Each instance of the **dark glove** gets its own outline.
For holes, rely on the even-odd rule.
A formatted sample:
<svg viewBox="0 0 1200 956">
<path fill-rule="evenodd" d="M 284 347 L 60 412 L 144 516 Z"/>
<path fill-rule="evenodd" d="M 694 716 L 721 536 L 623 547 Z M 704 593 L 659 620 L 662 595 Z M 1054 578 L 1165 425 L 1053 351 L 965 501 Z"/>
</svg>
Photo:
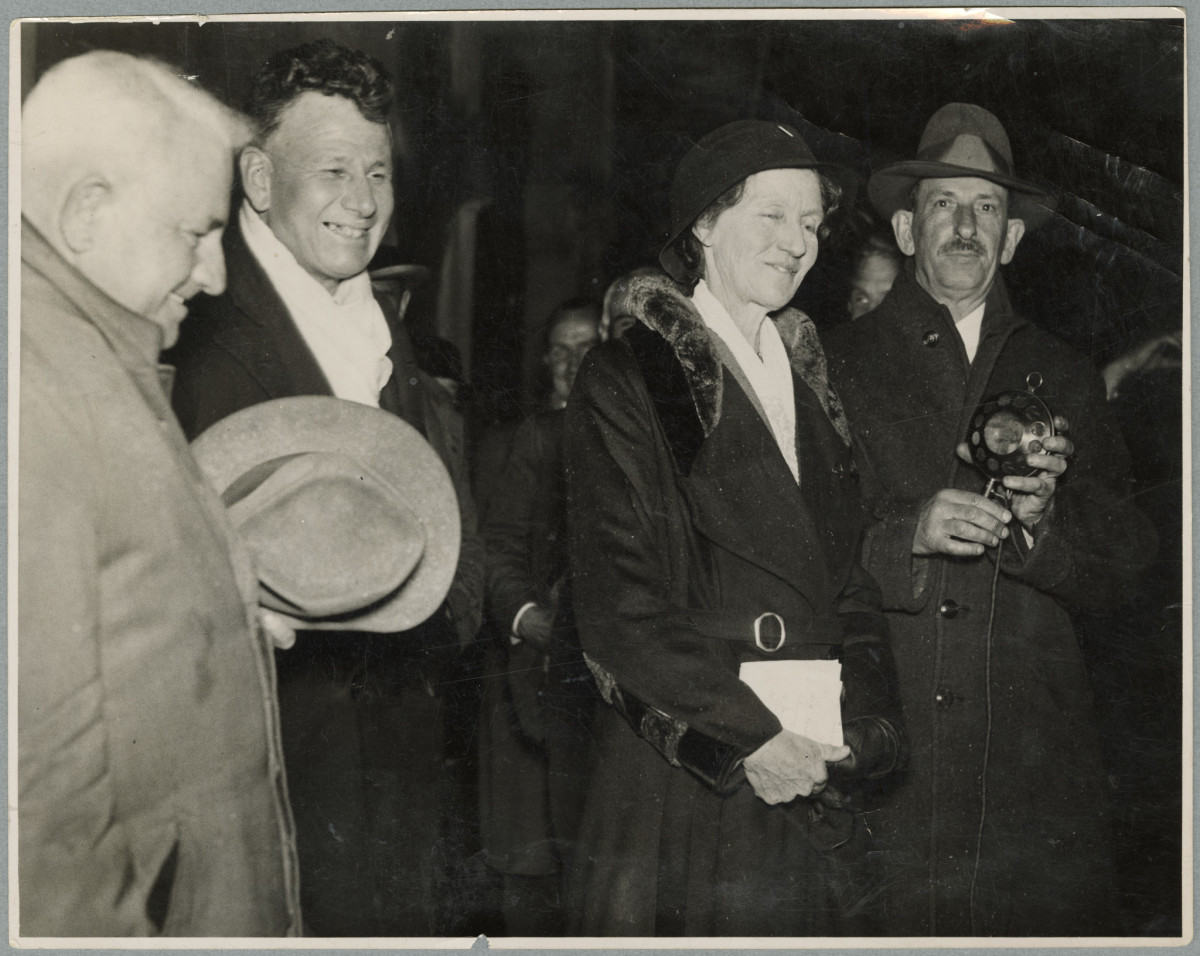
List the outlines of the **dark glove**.
<svg viewBox="0 0 1200 956">
<path fill-rule="evenodd" d="M 851 757 L 830 766 L 830 776 L 838 783 L 846 785 L 884 778 L 901 769 L 907 757 L 907 742 L 903 731 L 886 718 L 862 717 L 843 724 L 844 743 L 851 748 Z"/>
<path fill-rule="evenodd" d="M 875 639 L 847 640 L 842 652 L 842 676 L 845 692 L 842 706 L 844 740 L 851 750 L 851 757 L 830 767 L 832 782 L 843 787 L 880 779 L 898 772 L 905 765 L 908 750 L 893 659 L 888 645 Z"/>
</svg>

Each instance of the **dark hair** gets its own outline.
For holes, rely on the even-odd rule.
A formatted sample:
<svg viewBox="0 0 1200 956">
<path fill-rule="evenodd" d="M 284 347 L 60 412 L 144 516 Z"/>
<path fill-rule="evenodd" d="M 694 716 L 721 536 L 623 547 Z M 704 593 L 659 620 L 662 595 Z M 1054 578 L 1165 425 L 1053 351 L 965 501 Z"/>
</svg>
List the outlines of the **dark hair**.
<svg viewBox="0 0 1200 956">
<path fill-rule="evenodd" d="M 900 265 L 906 258 L 899 248 L 892 233 L 881 230 L 872 230 L 861 242 L 854 252 L 854 261 L 856 267 L 870 257 L 878 256 Z"/>
<path fill-rule="evenodd" d="M 702 245 L 691 228 L 687 228 L 675 243 L 684 269 L 684 286 L 693 287 L 704 275 L 704 262 Z M 816 170 L 812 170 L 817 174 L 823 213 L 823 221 L 818 231 L 819 238 L 824 239 L 829 233 L 828 220 L 838 209 L 842 195 L 842 186 Z M 737 204 L 744 196 L 746 179 L 742 179 L 717 197 L 696 219 L 694 225 L 710 226 L 721 213 Z"/>
<path fill-rule="evenodd" d="M 389 74 L 380 62 L 364 53 L 344 47 L 329 39 L 324 39 L 279 52 L 270 58 L 254 78 L 245 111 L 255 123 L 260 146 L 279 127 L 283 110 L 300 94 L 311 91 L 352 100 L 365 120 L 386 125 L 392 104 L 393 90 Z"/>
<path fill-rule="evenodd" d="M 556 306 L 550 313 L 543 327 L 543 339 L 548 342 L 550 334 L 556 326 L 572 313 L 581 312 L 588 312 L 593 314 L 593 319 L 598 327 L 600 323 L 602 314 L 602 308 L 599 302 L 592 298 L 584 296 L 570 298 Z"/>
</svg>

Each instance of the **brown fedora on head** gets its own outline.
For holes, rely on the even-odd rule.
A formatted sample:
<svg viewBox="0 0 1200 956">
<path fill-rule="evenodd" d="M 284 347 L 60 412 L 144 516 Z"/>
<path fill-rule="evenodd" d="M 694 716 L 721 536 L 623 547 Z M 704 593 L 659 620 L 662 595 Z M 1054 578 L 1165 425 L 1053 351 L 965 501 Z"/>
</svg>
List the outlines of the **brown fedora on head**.
<svg viewBox="0 0 1200 956">
<path fill-rule="evenodd" d="M 426 619 L 442 603 L 455 573 L 460 544 L 459 510 L 452 483 L 438 456 L 414 427 L 386 411 L 330 397 L 306 396 L 282 399 L 249 407 L 214 424 L 191 444 L 197 461 L 228 507 L 231 520 L 254 559 L 260 582 L 260 603 L 303 630 L 405 631 Z"/>
<path fill-rule="evenodd" d="M 951 103 L 941 108 L 930 118 L 921 137 L 916 159 L 891 164 L 877 171 L 868 182 L 868 195 L 877 212 L 887 221 L 899 209 L 908 208 L 912 189 L 919 179 L 937 178 L 979 177 L 1010 189 L 1011 217 L 1025 220 L 1028 229 L 1046 219 L 1055 206 L 1053 200 L 1038 187 L 1015 176 L 1010 140 L 998 119 L 989 111 L 973 104 Z"/>
</svg>

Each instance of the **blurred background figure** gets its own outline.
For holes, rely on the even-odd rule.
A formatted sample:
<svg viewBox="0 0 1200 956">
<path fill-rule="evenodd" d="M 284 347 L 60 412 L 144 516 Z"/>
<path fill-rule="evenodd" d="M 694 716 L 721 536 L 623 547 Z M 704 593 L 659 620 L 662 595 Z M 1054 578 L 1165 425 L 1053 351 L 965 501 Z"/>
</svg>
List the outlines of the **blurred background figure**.
<svg viewBox="0 0 1200 956">
<path fill-rule="evenodd" d="M 1184 506 L 1182 329 L 1145 339 L 1106 365 L 1101 372 L 1108 395 L 1108 407 L 1119 424 L 1129 450 L 1133 479 L 1131 498 L 1156 527 L 1160 547 L 1154 561 L 1139 576 L 1127 602 L 1116 608 L 1096 608 L 1083 616 L 1081 640 L 1095 696 L 1095 705 L 1113 798 L 1114 846 L 1127 931 L 1142 936 L 1169 935 L 1179 931 L 1179 905 L 1165 892 L 1148 892 L 1146 888 L 1160 886 L 1180 857 L 1183 806 L 1178 785 L 1182 772 L 1183 689 L 1179 664 L 1183 647 L 1184 581 L 1179 562 L 1184 545 L 1180 520 Z"/>
<path fill-rule="evenodd" d="M 854 265 L 846 308 L 851 319 L 857 319 L 875 309 L 890 290 L 901 267 L 903 256 L 891 235 L 880 230 L 871 232 L 862 242 L 854 256 Z"/>
<path fill-rule="evenodd" d="M 460 352 L 453 342 L 439 336 L 413 335 L 413 344 L 418 367 L 432 378 L 446 393 L 458 407 L 462 404 L 467 383 L 464 378 L 463 365 Z"/>
<path fill-rule="evenodd" d="M 1122 383 L 1136 373 L 1150 373 L 1160 370 L 1178 369 L 1182 367 L 1182 328 L 1175 331 L 1152 337 L 1108 363 L 1102 370 L 1108 398 L 1111 402 L 1119 396 Z"/>
<path fill-rule="evenodd" d="M 619 276 L 610 283 L 604 295 L 600 328 L 601 339 L 620 338 L 637 321 L 631 311 L 628 296 L 630 285 L 635 279 L 657 274 L 661 271 L 657 267 L 648 265 L 635 268 Z"/>
<path fill-rule="evenodd" d="M 563 303 L 556 308 L 546 326 L 546 350 L 542 359 L 550 377 L 551 393 L 549 399 L 550 409 L 560 409 L 565 407 L 582 359 L 591 348 L 600 342 L 600 323 L 601 309 L 592 299 L 576 298 Z"/>
<path fill-rule="evenodd" d="M 543 330 L 545 345 L 541 359 L 539 388 L 548 409 L 561 409 L 565 406 L 583 355 L 601 341 L 600 326 L 601 308 L 594 300 L 580 297 L 567 300 L 555 308 Z M 481 519 L 495 490 L 497 480 L 503 472 L 520 421 L 496 422 L 483 433 L 473 448 L 473 489 Z"/>
<path fill-rule="evenodd" d="M 487 557 L 487 608 L 492 627 L 481 719 L 480 748 L 481 833 L 486 861 L 498 875 L 506 935 L 563 935 L 562 877 L 573 843 L 585 793 L 588 732 L 595 693 L 578 647 L 568 604 L 563 455 L 564 408 L 582 358 L 599 340 L 600 308 L 593 300 L 573 299 L 556 308 L 547 323 L 545 361 L 552 382 L 547 407 L 534 413 L 517 427 L 505 464 L 495 484 L 482 525 Z"/>
</svg>

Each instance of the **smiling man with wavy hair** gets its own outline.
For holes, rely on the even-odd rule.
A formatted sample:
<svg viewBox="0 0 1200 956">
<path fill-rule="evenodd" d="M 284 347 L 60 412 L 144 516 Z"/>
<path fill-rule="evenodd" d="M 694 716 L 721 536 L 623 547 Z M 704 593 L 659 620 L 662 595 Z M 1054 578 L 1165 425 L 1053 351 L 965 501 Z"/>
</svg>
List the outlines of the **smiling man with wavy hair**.
<svg viewBox="0 0 1200 956">
<path fill-rule="evenodd" d="M 283 740 L 300 855 L 306 921 L 315 934 L 330 936 L 427 936 L 436 933 L 433 861 L 440 814 L 437 798 L 441 769 L 441 702 L 428 692 L 458 648 L 474 637 L 481 619 L 483 558 L 468 483 L 462 425 L 451 404 L 437 401 L 441 387 L 417 367 L 407 329 L 374 296 L 368 270 L 393 214 L 392 84 L 381 62 L 325 39 L 276 53 L 252 81 L 247 111 L 258 129 L 239 159 L 242 198 L 224 242 L 230 278 L 226 292 L 197 304 L 201 317 L 172 354 L 178 367 L 173 402 L 187 433 L 193 436 L 241 408 L 273 399 L 301 395 L 328 395 L 384 409 L 416 427 L 438 453 L 455 483 L 463 532 L 457 573 L 445 604 L 417 628 L 396 635 L 301 631 L 295 647 L 279 657 Z M 404 793 L 382 813 L 366 796 L 383 790 Z M 380 735 L 390 742 L 386 759 L 366 751 Z"/>
</svg>

